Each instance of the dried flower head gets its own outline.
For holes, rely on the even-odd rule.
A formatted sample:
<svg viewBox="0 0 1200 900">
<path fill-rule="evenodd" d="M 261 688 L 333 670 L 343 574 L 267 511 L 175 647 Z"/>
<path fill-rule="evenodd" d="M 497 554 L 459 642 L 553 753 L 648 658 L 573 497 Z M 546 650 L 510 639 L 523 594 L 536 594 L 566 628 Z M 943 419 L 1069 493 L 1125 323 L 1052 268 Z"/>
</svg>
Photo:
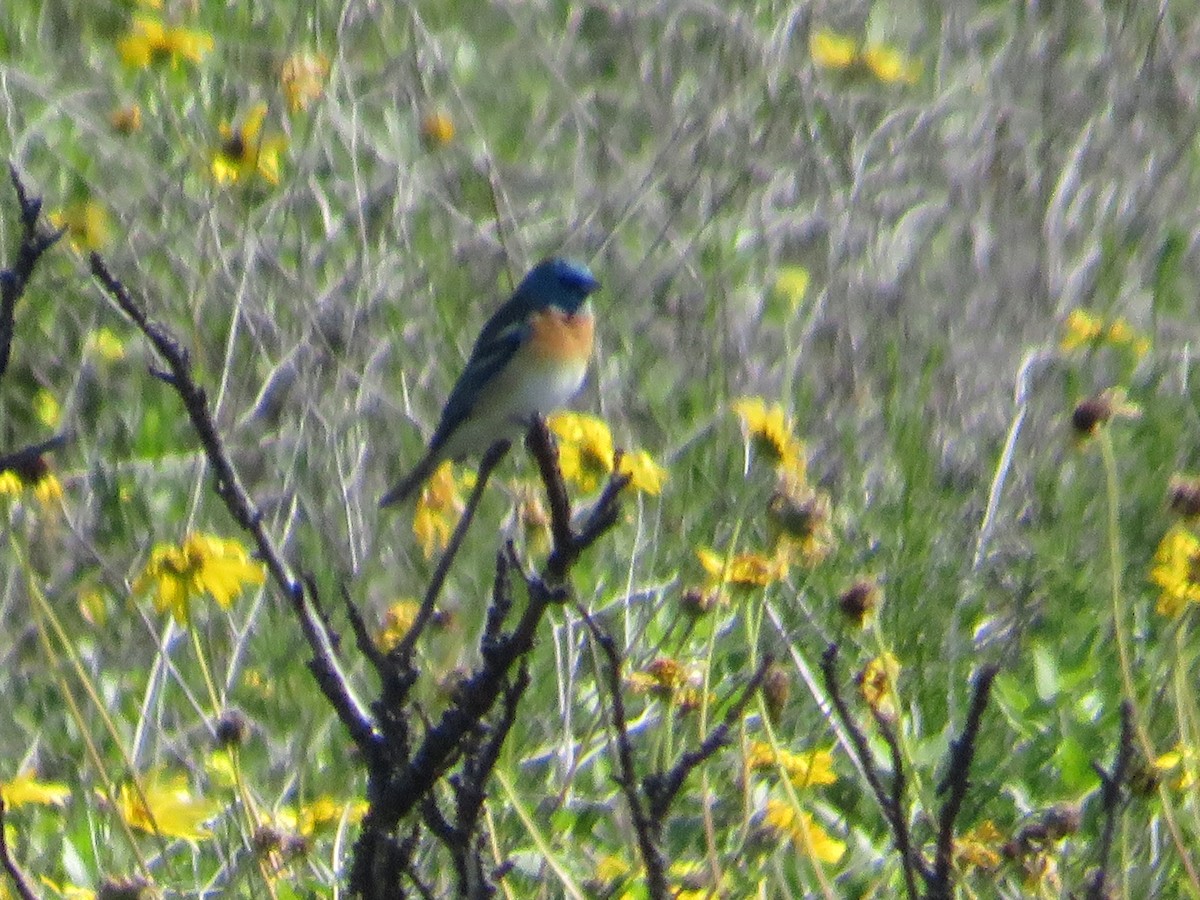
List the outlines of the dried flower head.
<svg viewBox="0 0 1200 900">
<path fill-rule="evenodd" d="M 872 579 L 863 578 L 858 580 L 838 597 L 838 607 L 844 617 L 857 627 L 864 627 L 874 615 L 882 601 L 882 591 L 878 584 Z"/>
</svg>

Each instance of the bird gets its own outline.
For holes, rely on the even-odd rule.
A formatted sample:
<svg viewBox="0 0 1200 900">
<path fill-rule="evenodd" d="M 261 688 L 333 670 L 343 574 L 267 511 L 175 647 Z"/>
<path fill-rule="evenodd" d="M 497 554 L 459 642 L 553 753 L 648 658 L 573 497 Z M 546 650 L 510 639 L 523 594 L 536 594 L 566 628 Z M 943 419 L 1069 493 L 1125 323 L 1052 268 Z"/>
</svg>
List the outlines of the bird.
<svg viewBox="0 0 1200 900">
<path fill-rule="evenodd" d="M 557 256 L 540 261 L 523 277 L 511 297 L 487 320 L 476 340 L 465 367 L 451 391 L 421 461 L 379 500 L 380 507 L 403 503 L 417 491 L 442 462 L 485 453 L 492 445 L 517 435 L 538 415 L 548 414 L 566 405 L 583 386 L 594 341 L 595 318 L 590 297 L 601 285 L 586 265 Z"/>
</svg>

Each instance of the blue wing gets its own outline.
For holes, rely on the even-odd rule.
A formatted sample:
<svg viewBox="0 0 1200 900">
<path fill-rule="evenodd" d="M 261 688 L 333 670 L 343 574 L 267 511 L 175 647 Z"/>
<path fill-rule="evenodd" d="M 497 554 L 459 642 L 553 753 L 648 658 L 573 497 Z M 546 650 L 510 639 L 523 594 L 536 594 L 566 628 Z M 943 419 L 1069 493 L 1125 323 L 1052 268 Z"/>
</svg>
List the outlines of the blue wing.
<svg viewBox="0 0 1200 900">
<path fill-rule="evenodd" d="M 465 369 L 452 390 L 430 443 L 430 449 L 436 449 L 442 445 L 459 424 L 470 415 L 483 388 L 506 366 L 529 336 L 530 328 L 523 315 L 515 315 L 507 306 L 496 313 L 486 324 L 477 341 Z"/>
</svg>

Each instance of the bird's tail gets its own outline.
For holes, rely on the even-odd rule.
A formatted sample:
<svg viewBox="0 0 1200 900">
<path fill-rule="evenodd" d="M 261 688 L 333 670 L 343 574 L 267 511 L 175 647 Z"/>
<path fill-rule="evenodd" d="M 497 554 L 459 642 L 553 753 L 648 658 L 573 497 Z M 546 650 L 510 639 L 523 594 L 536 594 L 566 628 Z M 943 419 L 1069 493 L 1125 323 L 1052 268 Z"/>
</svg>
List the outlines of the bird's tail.
<svg viewBox="0 0 1200 900">
<path fill-rule="evenodd" d="M 441 456 L 435 451 L 430 450 L 412 471 L 405 476 L 387 492 L 379 501 L 380 508 L 403 503 L 419 490 L 441 461 Z"/>
</svg>

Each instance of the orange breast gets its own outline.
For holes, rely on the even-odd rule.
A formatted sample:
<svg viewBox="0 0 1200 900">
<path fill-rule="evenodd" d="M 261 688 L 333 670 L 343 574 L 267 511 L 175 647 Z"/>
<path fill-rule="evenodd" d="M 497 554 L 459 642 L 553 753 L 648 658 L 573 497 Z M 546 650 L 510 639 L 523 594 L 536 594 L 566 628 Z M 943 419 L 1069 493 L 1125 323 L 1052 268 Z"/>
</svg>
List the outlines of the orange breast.
<svg viewBox="0 0 1200 900">
<path fill-rule="evenodd" d="M 565 362 L 576 362 L 585 361 L 590 357 L 594 335 L 594 319 L 589 308 L 584 307 L 574 314 L 568 314 L 557 308 L 551 307 L 532 315 L 531 322 L 532 333 L 529 347 L 535 356 L 548 361 Z"/>
</svg>

